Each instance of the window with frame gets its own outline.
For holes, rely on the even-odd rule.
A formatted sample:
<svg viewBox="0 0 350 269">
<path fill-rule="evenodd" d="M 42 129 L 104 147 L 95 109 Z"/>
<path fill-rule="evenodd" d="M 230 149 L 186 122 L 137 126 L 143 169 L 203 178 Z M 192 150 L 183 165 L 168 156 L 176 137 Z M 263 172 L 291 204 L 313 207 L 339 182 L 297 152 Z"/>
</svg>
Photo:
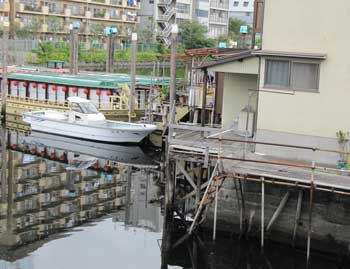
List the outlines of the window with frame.
<svg viewBox="0 0 350 269">
<path fill-rule="evenodd" d="M 244 1 L 243 3 L 243 7 L 248 7 L 249 3 L 248 1 Z"/>
<path fill-rule="evenodd" d="M 239 5 L 239 1 L 234 1 L 233 4 L 234 7 L 238 7 Z"/>
<path fill-rule="evenodd" d="M 317 92 L 319 85 L 319 62 L 303 61 L 299 60 L 277 59 L 266 59 L 265 68 L 265 76 L 264 87 L 269 88 L 287 90 L 303 91 L 310 92 Z"/>
</svg>

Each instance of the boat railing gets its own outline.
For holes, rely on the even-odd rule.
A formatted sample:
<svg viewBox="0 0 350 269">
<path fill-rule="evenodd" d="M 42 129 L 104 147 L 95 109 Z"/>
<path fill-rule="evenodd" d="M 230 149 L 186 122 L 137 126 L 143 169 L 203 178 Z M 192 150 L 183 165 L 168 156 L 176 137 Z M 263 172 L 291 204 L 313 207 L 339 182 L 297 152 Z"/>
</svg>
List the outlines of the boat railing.
<svg viewBox="0 0 350 269">
<path fill-rule="evenodd" d="M 39 100 L 27 97 L 7 96 L 7 102 L 14 104 L 25 105 L 41 106 L 45 107 L 49 107 L 53 109 L 68 109 L 68 101 L 56 101 L 44 99 Z M 99 102 L 97 103 L 91 100 L 99 109 L 110 110 L 129 110 L 129 100 L 121 97 L 117 95 L 109 96 L 109 99 L 104 102 Z M 135 101 L 134 108 L 137 109 L 144 109 L 139 104 L 139 102 Z"/>
</svg>

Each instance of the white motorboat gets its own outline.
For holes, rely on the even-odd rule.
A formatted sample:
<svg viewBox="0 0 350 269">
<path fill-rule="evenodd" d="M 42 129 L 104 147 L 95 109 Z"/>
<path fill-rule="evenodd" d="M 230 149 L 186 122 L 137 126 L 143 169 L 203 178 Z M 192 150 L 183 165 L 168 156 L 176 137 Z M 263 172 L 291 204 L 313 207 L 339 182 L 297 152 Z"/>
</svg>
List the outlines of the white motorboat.
<svg viewBox="0 0 350 269">
<path fill-rule="evenodd" d="M 78 97 L 69 97 L 68 99 L 70 111 L 66 112 L 62 112 L 51 110 L 43 110 L 23 113 L 23 120 L 31 125 L 31 130 L 42 132 L 71 137 L 109 143 L 140 143 L 145 137 L 156 129 L 156 125 L 147 124 L 129 123 L 116 121 L 106 120 L 104 116 L 89 100 Z"/>
</svg>

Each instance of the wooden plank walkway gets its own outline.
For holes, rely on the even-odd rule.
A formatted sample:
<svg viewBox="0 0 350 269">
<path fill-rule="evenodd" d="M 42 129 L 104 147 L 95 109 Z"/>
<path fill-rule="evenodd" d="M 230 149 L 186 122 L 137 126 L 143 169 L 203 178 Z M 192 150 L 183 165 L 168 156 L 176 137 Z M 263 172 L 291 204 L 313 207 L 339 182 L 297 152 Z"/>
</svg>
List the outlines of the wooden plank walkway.
<svg viewBox="0 0 350 269">
<path fill-rule="evenodd" d="M 254 153 L 254 145 L 248 143 L 235 143 L 228 141 L 219 141 L 205 138 L 206 136 L 197 131 L 185 130 L 181 130 L 173 138 L 169 139 L 169 149 L 172 158 L 179 159 L 189 159 L 204 162 L 207 153 L 210 160 L 216 160 L 219 156 L 223 159 L 224 171 L 229 175 L 243 176 L 248 180 L 260 181 L 260 178 L 271 179 L 280 184 L 299 186 L 309 188 L 311 183 L 311 174 L 314 169 L 314 187 L 320 189 L 332 192 L 345 193 L 350 194 L 350 171 L 337 169 L 335 165 L 323 166 L 317 165 L 312 169 L 312 164 L 295 160 L 276 158 L 272 156 L 263 155 Z M 245 138 L 240 135 L 230 133 L 224 133 L 221 138 L 237 139 L 244 141 Z M 252 141 L 250 137 L 246 140 Z M 245 151 L 245 144 L 247 148 Z"/>
</svg>

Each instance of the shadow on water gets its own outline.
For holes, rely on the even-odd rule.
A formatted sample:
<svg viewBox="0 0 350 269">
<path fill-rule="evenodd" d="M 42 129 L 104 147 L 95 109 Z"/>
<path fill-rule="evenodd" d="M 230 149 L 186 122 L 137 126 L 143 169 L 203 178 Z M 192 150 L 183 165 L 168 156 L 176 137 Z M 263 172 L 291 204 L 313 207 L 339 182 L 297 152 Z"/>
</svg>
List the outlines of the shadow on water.
<svg viewBox="0 0 350 269">
<path fill-rule="evenodd" d="M 345 258 L 340 258 L 320 253 L 313 253 L 312 261 L 308 268 L 306 264 L 306 256 L 305 251 L 300 250 L 284 245 L 273 242 L 269 242 L 265 247 L 264 252 L 261 251 L 260 242 L 253 239 L 248 240 L 235 238 L 229 234 L 223 233 L 218 233 L 215 245 L 213 245 L 211 232 L 201 230 L 198 234 L 190 237 L 187 241 L 170 251 L 169 257 L 167 265 L 172 266 L 179 266 L 180 268 L 215 269 L 227 269 L 231 268 L 238 269 L 277 269 L 281 268 L 286 269 L 312 268 L 319 269 L 342 269 L 349 268 L 350 262 Z M 175 227 L 172 233 L 172 241 L 175 242 L 185 234 L 186 230 L 183 224 L 179 220 L 175 220 Z"/>
</svg>

